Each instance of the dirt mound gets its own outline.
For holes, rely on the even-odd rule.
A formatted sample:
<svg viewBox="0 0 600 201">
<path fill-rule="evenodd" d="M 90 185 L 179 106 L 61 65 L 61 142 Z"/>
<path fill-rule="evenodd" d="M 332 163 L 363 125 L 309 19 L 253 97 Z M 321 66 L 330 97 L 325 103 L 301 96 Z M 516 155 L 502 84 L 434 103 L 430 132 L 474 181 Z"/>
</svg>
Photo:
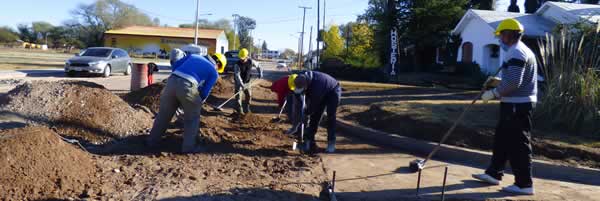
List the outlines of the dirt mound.
<svg viewBox="0 0 600 201">
<path fill-rule="evenodd" d="M 160 105 L 160 95 L 162 91 L 166 85 L 165 83 L 159 82 L 146 87 L 141 89 L 137 91 L 130 92 L 123 97 L 124 100 L 133 105 L 137 104 L 142 105 L 149 108 L 153 113 L 157 113 L 159 109 Z M 216 83 L 211 92 L 209 99 L 215 99 L 215 97 L 223 97 L 232 95 L 234 90 L 234 86 L 232 80 L 227 76 L 222 77 L 224 78 L 219 78 Z"/>
<path fill-rule="evenodd" d="M 122 98 L 130 104 L 139 104 L 148 107 L 153 113 L 157 113 L 159 109 L 160 105 L 160 95 L 166 84 L 161 82 L 159 82 L 148 86 L 136 91 L 131 92 L 127 94 Z"/>
<path fill-rule="evenodd" d="M 37 81 L 17 86 L 8 93 L 4 103 L 0 105 L 0 111 L 6 111 L 18 114 L 32 123 L 51 125 L 58 133 L 91 142 L 96 143 L 137 133 L 151 127 L 151 119 L 149 114 L 134 109 L 121 99 L 100 85 L 94 83 L 82 81 L 60 81 L 56 82 Z"/>
<path fill-rule="evenodd" d="M 95 176 L 96 168 L 95 164 L 90 155 L 77 148 L 62 141 L 57 134 L 45 127 L 29 127 L 23 128 L 7 130 L 0 132 L 0 161 L 2 161 L 0 168 L 0 193 L 4 199 L 24 200 L 33 199 L 62 198 L 79 197 L 93 185 L 92 182 Z"/>
<path fill-rule="evenodd" d="M 234 87 L 233 78 L 230 76 L 224 75 L 218 79 L 215 85 L 212 89 L 211 94 L 213 96 L 231 96 L 234 92 Z"/>
</svg>

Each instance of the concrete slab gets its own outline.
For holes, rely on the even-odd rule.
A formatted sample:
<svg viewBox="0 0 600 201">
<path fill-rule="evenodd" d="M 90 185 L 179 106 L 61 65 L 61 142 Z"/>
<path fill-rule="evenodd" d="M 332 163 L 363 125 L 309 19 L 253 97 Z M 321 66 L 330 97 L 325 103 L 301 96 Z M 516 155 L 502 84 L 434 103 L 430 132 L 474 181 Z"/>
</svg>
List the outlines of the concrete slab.
<svg viewBox="0 0 600 201">
<path fill-rule="evenodd" d="M 322 154 L 325 168 L 330 176 L 333 169 L 337 171 L 336 193 L 338 200 L 346 201 L 387 200 L 440 200 L 444 168 L 445 163 L 440 161 L 430 161 L 429 167 L 422 172 L 421 195 L 419 199 L 416 196 L 417 173 L 410 173 L 408 167 L 409 162 L 417 158 L 412 155 L 400 153 L 400 151 L 369 145 L 353 139 L 338 136 L 338 154 Z M 471 174 L 483 173 L 483 169 L 459 165 L 450 164 L 448 174 L 446 190 L 446 200 L 453 200 L 594 200 L 598 200 L 600 196 L 600 186 L 582 184 L 553 180 L 534 178 L 535 196 L 517 196 L 499 191 L 502 187 L 513 184 L 514 178 L 511 174 L 505 176 L 500 186 L 492 186 L 481 183 L 471 178 Z M 320 139 L 325 140 L 322 134 Z"/>
</svg>

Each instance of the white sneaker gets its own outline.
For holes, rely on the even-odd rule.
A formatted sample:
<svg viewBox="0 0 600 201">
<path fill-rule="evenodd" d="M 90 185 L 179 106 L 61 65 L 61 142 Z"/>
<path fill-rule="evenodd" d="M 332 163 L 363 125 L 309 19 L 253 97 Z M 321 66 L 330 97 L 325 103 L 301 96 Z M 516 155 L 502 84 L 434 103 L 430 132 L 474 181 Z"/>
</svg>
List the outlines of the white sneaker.
<svg viewBox="0 0 600 201">
<path fill-rule="evenodd" d="M 473 174 L 472 177 L 482 182 L 483 182 L 494 185 L 499 185 L 500 183 L 500 181 L 489 175 L 484 173 L 485 174 Z"/>
<path fill-rule="evenodd" d="M 328 145 L 326 151 L 328 153 L 334 153 L 336 149 L 335 147 L 335 143 L 334 142 L 332 143 L 328 143 Z"/>
<path fill-rule="evenodd" d="M 534 191 L 533 187 L 525 188 L 521 188 L 515 185 L 512 185 L 505 187 L 500 190 L 506 192 L 511 193 L 525 195 L 534 195 Z"/>
</svg>

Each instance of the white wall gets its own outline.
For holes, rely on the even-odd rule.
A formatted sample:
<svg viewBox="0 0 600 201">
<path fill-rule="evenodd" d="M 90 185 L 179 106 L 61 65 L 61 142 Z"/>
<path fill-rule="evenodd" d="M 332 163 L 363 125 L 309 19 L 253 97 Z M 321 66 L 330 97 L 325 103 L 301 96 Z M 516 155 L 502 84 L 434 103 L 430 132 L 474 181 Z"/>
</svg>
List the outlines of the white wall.
<svg viewBox="0 0 600 201">
<path fill-rule="evenodd" d="M 493 35 L 494 29 L 490 27 L 487 23 L 482 20 L 478 18 L 473 18 L 475 19 L 470 20 L 461 34 L 463 44 L 470 41 L 473 45 L 473 61 L 480 65 L 483 71 L 492 73 L 495 68 L 496 70 L 498 66 L 489 66 L 486 63 L 487 59 L 484 59 L 485 46 L 491 44 L 499 45 L 498 39 Z M 462 43 L 457 54 L 457 61 L 462 61 Z M 503 51 L 500 51 L 500 59 L 504 55 Z"/>
<path fill-rule="evenodd" d="M 220 34 L 216 41 L 216 50 L 215 48 L 216 53 L 224 53 L 228 51 L 228 41 L 226 36 L 224 32 L 221 34 Z M 221 51 L 221 47 L 224 47 L 224 51 L 222 52 Z"/>
</svg>

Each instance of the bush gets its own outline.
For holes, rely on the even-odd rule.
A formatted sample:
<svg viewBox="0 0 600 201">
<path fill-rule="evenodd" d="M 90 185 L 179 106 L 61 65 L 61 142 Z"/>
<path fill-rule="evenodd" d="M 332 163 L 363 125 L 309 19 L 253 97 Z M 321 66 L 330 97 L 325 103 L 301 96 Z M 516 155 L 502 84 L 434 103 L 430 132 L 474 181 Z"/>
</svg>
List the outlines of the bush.
<svg viewBox="0 0 600 201">
<path fill-rule="evenodd" d="M 579 134 L 598 134 L 600 130 L 600 88 L 600 76 L 595 72 L 594 68 L 598 68 L 600 63 L 600 57 L 598 53 L 600 50 L 600 37 L 597 32 L 583 32 L 575 33 L 563 31 L 555 36 L 547 35 L 545 41 L 540 41 L 539 45 L 541 56 L 541 61 L 544 67 L 545 82 L 543 87 L 546 90 L 541 99 L 541 103 L 535 113 L 535 118 L 537 123 L 546 127 L 555 128 Z"/>
<path fill-rule="evenodd" d="M 326 73 L 338 79 L 346 80 L 359 81 L 366 81 L 373 82 L 384 81 L 384 74 L 380 68 L 375 68 L 353 67 L 352 65 L 346 64 L 340 59 L 335 59 L 331 58 L 323 61 L 319 71 Z"/>
</svg>

